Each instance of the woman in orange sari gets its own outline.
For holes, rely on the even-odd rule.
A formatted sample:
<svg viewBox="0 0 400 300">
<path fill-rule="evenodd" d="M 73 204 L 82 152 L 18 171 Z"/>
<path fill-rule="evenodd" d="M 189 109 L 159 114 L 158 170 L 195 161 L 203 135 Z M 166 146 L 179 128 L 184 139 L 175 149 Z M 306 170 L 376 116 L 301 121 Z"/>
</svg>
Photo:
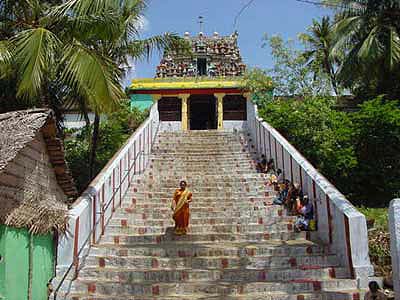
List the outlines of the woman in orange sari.
<svg viewBox="0 0 400 300">
<path fill-rule="evenodd" d="M 190 211 L 189 210 L 189 203 L 192 202 L 192 194 L 187 188 L 187 183 L 183 179 L 180 183 L 180 188 L 175 191 L 172 202 L 171 207 L 173 211 L 173 218 L 175 222 L 175 234 L 179 235 L 183 235 L 187 233 L 187 231 L 189 224 Z"/>
</svg>

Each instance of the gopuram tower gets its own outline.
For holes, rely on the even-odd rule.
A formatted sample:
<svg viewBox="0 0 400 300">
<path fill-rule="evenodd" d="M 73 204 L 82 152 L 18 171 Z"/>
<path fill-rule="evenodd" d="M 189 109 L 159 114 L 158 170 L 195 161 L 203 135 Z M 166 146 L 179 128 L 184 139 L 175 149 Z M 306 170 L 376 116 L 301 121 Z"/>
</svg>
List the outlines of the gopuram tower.
<svg viewBox="0 0 400 300">
<path fill-rule="evenodd" d="M 238 32 L 228 36 L 221 36 L 216 32 L 210 37 L 201 32 L 197 36 L 192 36 L 186 31 L 184 38 L 189 44 L 191 51 L 182 52 L 172 51 L 166 51 L 156 70 L 155 78 L 149 79 L 139 79 L 133 80 L 130 89 L 132 104 L 140 108 L 147 108 L 157 101 L 162 129 L 171 131 L 182 130 L 244 129 L 247 118 L 247 107 L 249 95 L 241 88 L 241 80 L 247 66 L 243 63 L 238 44 Z"/>
</svg>

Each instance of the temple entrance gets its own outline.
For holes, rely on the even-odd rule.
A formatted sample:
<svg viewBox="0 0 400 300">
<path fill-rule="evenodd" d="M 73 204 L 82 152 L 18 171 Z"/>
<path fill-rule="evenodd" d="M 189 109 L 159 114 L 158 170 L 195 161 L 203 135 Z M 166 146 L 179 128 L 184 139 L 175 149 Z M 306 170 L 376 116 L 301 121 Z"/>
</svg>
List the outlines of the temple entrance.
<svg viewBox="0 0 400 300">
<path fill-rule="evenodd" d="M 189 99 L 189 108 L 190 130 L 200 130 L 217 129 L 217 119 L 216 100 L 213 95 L 192 95 Z"/>
</svg>

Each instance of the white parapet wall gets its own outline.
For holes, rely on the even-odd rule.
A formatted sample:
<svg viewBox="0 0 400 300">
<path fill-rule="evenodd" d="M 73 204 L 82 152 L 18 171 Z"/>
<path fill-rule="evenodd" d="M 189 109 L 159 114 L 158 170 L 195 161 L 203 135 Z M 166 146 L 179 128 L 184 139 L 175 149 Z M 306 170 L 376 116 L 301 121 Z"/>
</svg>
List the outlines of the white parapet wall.
<svg viewBox="0 0 400 300">
<path fill-rule="evenodd" d="M 370 261 L 368 247 L 368 234 L 365 216 L 361 213 L 284 138 L 281 134 L 266 122 L 258 117 L 257 106 L 249 102 L 247 107 L 248 117 L 248 129 L 251 136 L 251 142 L 259 155 L 264 154 L 267 159 L 273 158 L 276 167 L 282 170 L 286 179 L 300 184 L 304 193 L 313 201 L 317 223 L 317 231 L 309 236 L 327 245 L 331 251 L 337 255 L 341 265 L 347 269 L 347 275 L 358 280 L 360 287 L 366 287 L 370 276 L 374 275 L 373 267 Z"/>
<path fill-rule="evenodd" d="M 151 149 L 159 128 L 159 118 L 157 104 L 156 102 L 151 109 L 149 118 L 147 118 L 90 184 L 84 193 L 76 201 L 73 206 L 69 211 L 69 225 L 67 234 L 59 238 L 57 250 L 56 277 L 53 281 L 53 286 L 56 290 L 50 299 L 62 299 L 57 297 L 58 290 L 67 291 L 76 274 L 78 273 L 85 256 L 88 252 L 91 245 L 96 244 L 104 233 L 105 228 L 112 215 L 116 208 L 120 206 L 122 199 L 127 191 L 133 179 L 143 173 L 147 166 Z"/>
<path fill-rule="evenodd" d="M 226 131 L 246 131 L 247 129 L 247 121 L 234 121 L 224 120 L 223 123 L 223 129 Z"/>
<path fill-rule="evenodd" d="M 395 295 L 395 300 L 400 300 L 400 199 L 395 199 L 391 201 L 389 208 L 389 223 L 391 246 L 391 257 L 393 269 L 393 279 Z"/>
<path fill-rule="evenodd" d="M 159 127 L 160 132 L 172 132 L 181 131 L 182 129 L 182 122 L 180 121 L 161 121 L 160 124 L 160 129 Z"/>
</svg>

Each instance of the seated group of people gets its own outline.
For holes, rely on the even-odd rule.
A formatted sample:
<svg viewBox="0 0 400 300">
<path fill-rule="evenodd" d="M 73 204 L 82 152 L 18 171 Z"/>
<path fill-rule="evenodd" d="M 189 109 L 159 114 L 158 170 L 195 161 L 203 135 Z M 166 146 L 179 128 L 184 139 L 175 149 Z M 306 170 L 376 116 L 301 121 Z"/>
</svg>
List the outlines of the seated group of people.
<svg viewBox="0 0 400 300">
<path fill-rule="evenodd" d="M 272 158 L 268 162 L 263 155 L 260 161 L 257 165 L 258 172 L 267 174 L 268 183 L 273 186 L 277 194 L 273 200 L 273 204 L 278 205 L 284 205 L 291 215 L 297 216 L 295 224 L 296 230 L 303 231 L 315 230 L 314 209 L 312 204 L 307 195 L 304 195 L 299 183 L 293 183 L 284 178 L 282 170 L 279 169 L 275 170 L 274 161 Z"/>
</svg>

